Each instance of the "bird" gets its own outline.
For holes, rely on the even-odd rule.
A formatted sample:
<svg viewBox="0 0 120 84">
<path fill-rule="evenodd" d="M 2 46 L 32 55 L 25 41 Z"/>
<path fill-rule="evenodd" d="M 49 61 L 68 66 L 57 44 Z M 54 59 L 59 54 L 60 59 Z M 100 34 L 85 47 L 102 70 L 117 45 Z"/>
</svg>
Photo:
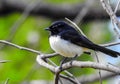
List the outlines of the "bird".
<svg viewBox="0 0 120 84">
<path fill-rule="evenodd" d="M 120 56 L 120 53 L 116 51 L 114 51 L 110 49 L 108 49 L 104 47 L 94 43 L 91 41 L 85 36 L 80 33 L 73 27 L 69 24 L 64 21 L 57 21 L 53 22 L 48 28 L 45 29 L 50 32 L 49 41 L 51 48 L 57 53 L 61 55 L 66 58 L 73 58 L 79 56 L 87 49 L 88 49 L 101 52 L 108 55 L 113 57 L 117 57 Z"/>
</svg>

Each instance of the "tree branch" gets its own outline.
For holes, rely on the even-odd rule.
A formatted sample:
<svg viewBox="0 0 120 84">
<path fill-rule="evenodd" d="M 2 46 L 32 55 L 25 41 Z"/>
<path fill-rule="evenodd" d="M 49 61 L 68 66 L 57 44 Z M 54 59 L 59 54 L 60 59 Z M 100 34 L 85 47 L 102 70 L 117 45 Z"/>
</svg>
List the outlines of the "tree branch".
<svg viewBox="0 0 120 84">
<path fill-rule="evenodd" d="M 4 84 L 8 84 L 10 79 L 8 77 Z"/>
<path fill-rule="evenodd" d="M 90 68 L 103 70 L 115 73 L 119 75 L 120 73 L 120 69 L 116 67 L 112 66 L 108 64 L 107 65 L 93 62 L 85 62 L 77 61 L 73 61 L 71 65 L 71 62 L 64 63 L 62 66 L 62 71 L 59 67 L 55 67 L 47 63 L 42 59 L 40 55 L 38 55 L 36 59 L 38 63 L 42 66 L 47 68 L 52 71 L 52 72 L 57 73 L 70 68 L 73 67 L 86 68 Z"/>
<path fill-rule="evenodd" d="M 42 53 L 39 51 L 34 50 L 29 48 L 23 47 L 10 42 L 8 42 L 4 40 L 0 40 L 0 44 L 1 43 L 17 48 L 21 50 L 25 50 L 33 53 L 39 54 L 41 55 L 37 56 L 37 61 L 40 62 L 39 64 L 49 69 L 53 72 L 55 72 L 53 73 L 57 72 L 61 71 L 58 69 L 58 70 L 56 69 L 60 67 L 55 67 L 57 66 L 52 63 L 51 62 L 48 58 L 47 60 L 46 57 L 50 58 L 48 57 L 50 56 L 51 57 L 55 55 L 57 55 L 57 53 L 50 54 L 46 54 Z M 116 74 L 120 73 L 119 69 L 115 67 L 115 66 L 110 67 L 112 66 L 109 66 L 105 65 L 97 64 L 93 62 L 84 62 L 74 61 L 72 66 L 69 64 L 69 62 L 65 64 L 64 64 L 62 68 L 63 68 L 63 70 L 67 69 L 71 67 L 75 67 L 88 68 L 86 67 L 93 68 L 102 69 L 110 71 L 116 73 L 114 74 L 118 73 Z M 70 75 L 70 77 L 68 77 L 64 75 L 60 74 L 60 78 L 61 77 L 70 81 L 75 84 L 78 84 L 76 80 L 74 79 L 73 74 L 71 77 L 70 73 L 66 72 L 66 73 Z M 51 65 L 45 62 L 43 59 L 45 59 L 52 64 L 54 65 Z M 120 43 L 112 43 L 114 44 L 110 44 L 110 46 L 117 45 Z M 109 46 L 109 44 L 105 45 L 108 46 Z M 77 63 L 79 66 L 76 66 Z M 111 68 L 113 69 L 111 70 L 109 69 L 111 69 Z M 116 68 L 114 68 L 112 67 L 114 67 Z M 99 65 L 101 66 L 98 66 Z"/>
<path fill-rule="evenodd" d="M 106 11 L 110 17 L 113 23 L 115 23 L 118 28 L 120 29 L 120 23 L 116 16 L 116 15 L 112 9 L 110 5 L 110 4 L 107 3 L 107 0 L 106 1 L 104 0 L 100 0 L 103 7 Z M 116 10 L 115 9 L 115 11 L 116 11 Z"/>
<path fill-rule="evenodd" d="M 23 47 L 12 43 L 4 40 L 0 40 L 0 44 L 1 43 L 12 46 L 13 47 L 17 48 L 21 50 L 24 50 L 29 51 L 34 53 L 41 54 L 41 52 L 39 51 L 34 50 L 29 48 Z"/>
</svg>

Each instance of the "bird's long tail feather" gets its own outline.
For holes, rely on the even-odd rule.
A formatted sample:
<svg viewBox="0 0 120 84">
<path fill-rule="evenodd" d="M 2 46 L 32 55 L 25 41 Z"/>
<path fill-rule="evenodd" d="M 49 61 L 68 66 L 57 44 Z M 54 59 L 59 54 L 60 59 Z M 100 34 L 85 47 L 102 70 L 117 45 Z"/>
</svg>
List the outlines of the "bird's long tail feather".
<svg viewBox="0 0 120 84">
<path fill-rule="evenodd" d="M 102 52 L 113 57 L 117 57 L 120 56 L 120 53 L 106 48 L 98 45 L 94 45 L 92 46 L 93 50 Z"/>
</svg>

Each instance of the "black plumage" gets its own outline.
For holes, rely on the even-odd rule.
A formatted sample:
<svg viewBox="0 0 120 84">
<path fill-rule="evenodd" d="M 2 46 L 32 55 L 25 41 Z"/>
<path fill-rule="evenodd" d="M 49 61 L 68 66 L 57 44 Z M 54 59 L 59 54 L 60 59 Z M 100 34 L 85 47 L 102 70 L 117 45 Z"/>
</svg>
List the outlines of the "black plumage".
<svg viewBox="0 0 120 84">
<path fill-rule="evenodd" d="M 113 57 L 115 57 L 120 56 L 120 53 L 106 48 L 98 45 L 94 43 L 88 39 L 84 36 L 80 34 L 77 30 L 68 24 L 62 21 L 58 21 L 54 23 L 46 30 L 49 30 L 51 32 L 51 36 L 55 36 L 59 35 L 61 38 L 62 39 L 66 40 L 78 46 L 79 46 L 90 49 L 97 51 L 99 51 L 109 55 Z"/>
</svg>

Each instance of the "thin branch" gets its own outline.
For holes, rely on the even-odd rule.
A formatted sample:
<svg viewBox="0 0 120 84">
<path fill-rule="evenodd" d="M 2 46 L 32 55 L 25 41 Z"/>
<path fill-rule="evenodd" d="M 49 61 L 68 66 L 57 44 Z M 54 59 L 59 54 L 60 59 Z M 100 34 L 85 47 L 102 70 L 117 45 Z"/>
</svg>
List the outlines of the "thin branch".
<svg viewBox="0 0 120 84">
<path fill-rule="evenodd" d="M 65 79 L 73 83 L 74 84 L 79 84 L 78 81 L 77 83 L 75 79 L 74 81 L 74 79 L 62 74 L 60 74 L 60 77 Z"/>
<path fill-rule="evenodd" d="M 112 9 L 110 5 L 104 0 L 100 0 L 103 7 L 109 15 L 110 17 L 117 26 L 120 30 L 120 23 Z"/>
<path fill-rule="evenodd" d="M 0 44 L 1 43 L 12 46 L 13 47 L 17 48 L 21 50 L 24 50 L 32 52 L 38 54 L 43 54 L 39 51 L 38 51 L 28 48 L 17 45 L 10 42 L 4 40 L 0 40 Z"/>
<path fill-rule="evenodd" d="M 99 81 L 100 79 L 100 84 L 102 84 L 102 79 L 101 74 L 101 70 L 99 68 L 99 78 L 100 76 Z M 97 51 L 94 51 L 97 61 L 97 63 L 100 63 L 99 60 L 98 56 L 96 52 Z"/>
<path fill-rule="evenodd" d="M 10 79 L 8 77 L 4 84 L 8 84 L 8 83 Z"/>
<path fill-rule="evenodd" d="M 0 60 L 0 63 L 5 63 L 10 62 L 10 60 Z"/>
<path fill-rule="evenodd" d="M 118 0 L 116 7 L 114 11 L 114 13 L 116 13 L 118 9 L 120 4 L 120 0 Z"/>
<path fill-rule="evenodd" d="M 101 44 L 101 46 L 108 47 L 118 45 L 120 44 L 120 42 L 111 42 L 113 43 Z"/>
<path fill-rule="evenodd" d="M 25 21 L 29 15 L 32 10 L 36 8 L 35 7 L 39 4 L 38 3 L 34 4 L 34 2 L 31 3 L 30 1 L 29 5 L 26 6 L 23 12 L 19 18 L 17 18 L 19 19 L 15 21 L 13 25 L 12 25 L 10 29 L 11 29 L 9 34 L 6 40 L 9 41 L 11 41 L 14 37 L 17 31 L 20 27 Z M 1 50 L 5 45 L 5 44 L 1 46 L 0 47 Z"/>
<path fill-rule="evenodd" d="M 111 18 L 111 22 L 113 26 L 113 29 L 116 34 L 119 39 L 120 37 L 119 31 L 118 31 L 116 26 L 112 19 Z"/>
<path fill-rule="evenodd" d="M 29 15 L 32 10 L 35 9 L 35 6 L 36 8 L 39 3 L 34 4 L 34 2 L 31 3 L 30 1 L 29 5 L 27 5 L 22 14 L 18 19 L 12 26 L 10 29 L 11 29 L 10 36 L 9 34 L 8 41 L 12 39 L 15 35 L 18 29 L 19 27 L 20 29 L 20 27 L 25 21 Z"/>
<path fill-rule="evenodd" d="M 66 20 L 74 26 L 77 31 L 78 29 L 78 32 L 86 37 L 86 36 L 82 31 L 77 25 L 77 24 L 70 20 L 71 19 L 65 18 Z"/>
<path fill-rule="evenodd" d="M 51 54 L 43 54 L 43 59 L 54 57 L 55 55 L 59 55 L 57 53 L 53 53 Z"/>
</svg>

